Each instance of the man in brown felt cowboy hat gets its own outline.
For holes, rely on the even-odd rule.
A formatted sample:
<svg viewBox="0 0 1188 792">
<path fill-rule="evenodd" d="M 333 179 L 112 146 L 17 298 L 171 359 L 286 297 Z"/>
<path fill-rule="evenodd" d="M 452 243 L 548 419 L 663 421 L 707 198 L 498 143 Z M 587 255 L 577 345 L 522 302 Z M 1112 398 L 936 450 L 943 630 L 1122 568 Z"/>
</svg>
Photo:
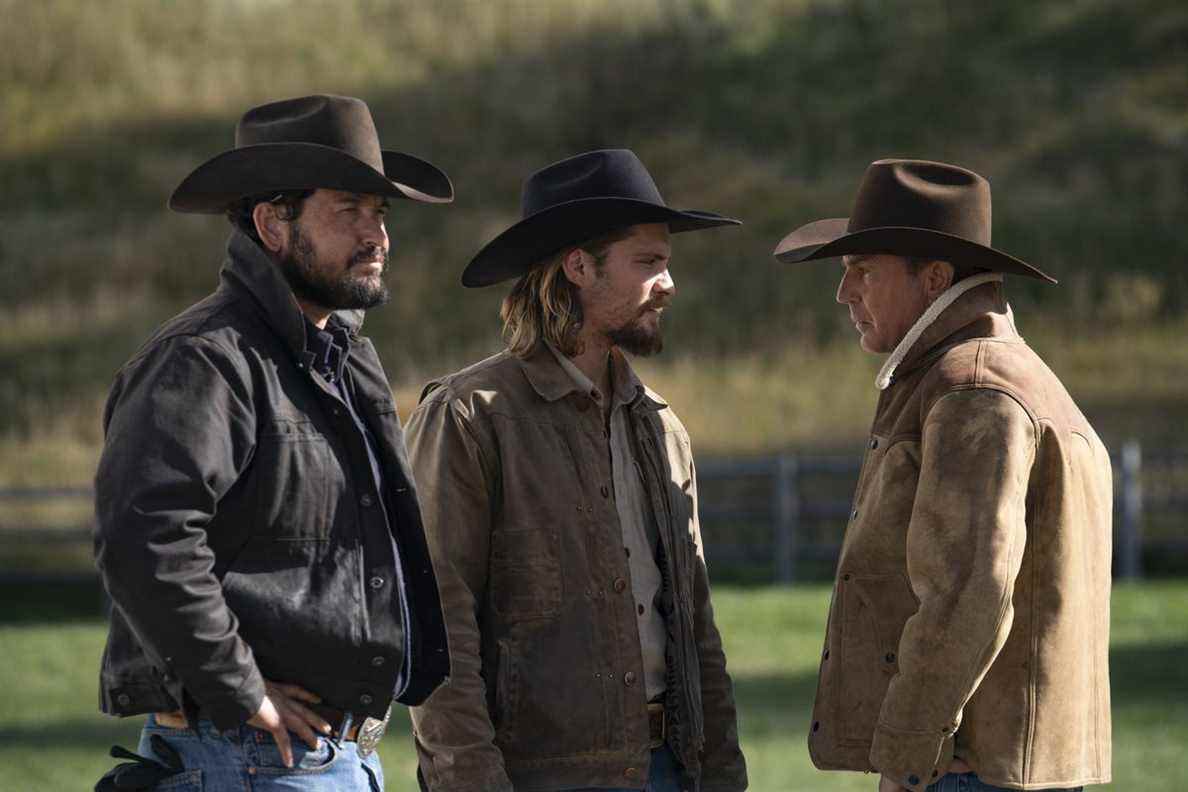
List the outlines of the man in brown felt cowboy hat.
<svg viewBox="0 0 1188 792">
<path fill-rule="evenodd" d="M 743 790 L 747 774 L 738 743 L 732 686 L 713 616 L 698 524 L 696 481 L 688 436 L 672 410 L 637 378 L 624 354 L 649 355 L 661 349 L 661 316 L 676 292 L 669 270 L 670 234 L 738 223 L 721 215 L 667 208 L 643 164 L 627 149 L 584 153 L 538 170 L 524 183 L 522 219 L 483 248 L 464 271 L 463 284 L 481 286 L 516 279 L 502 307 L 508 350 L 429 385 L 409 422 L 409 451 L 421 493 L 430 548 L 439 572 L 453 667 L 451 681 L 412 712 L 423 784 L 442 792 L 580 789 Z"/>
<path fill-rule="evenodd" d="M 401 430 L 386 377 L 371 342 L 358 334 L 364 311 L 385 302 L 389 243 L 385 222 L 393 198 L 440 204 L 452 200 L 451 181 L 432 164 L 408 155 L 381 149 L 370 111 L 358 98 L 310 96 L 257 106 L 239 120 L 235 148 L 205 162 L 184 179 L 169 201 L 177 212 L 226 213 L 233 227 L 217 291 L 161 326 L 116 376 L 104 416 L 105 443 L 96 479 L 96 560 L 114 605 L 100 683 L 102 710 L 120 716 L 148 713 L 138 759 L 109 773 L 100 788 L 148 788 L 160 777 L 171 777 L 168 788 L 378 790 L 384 782 L 375 749 L 394 701 L 416 705 L 449 674 L 443 619 Z"/>
<path fill-rule="evenodd" d="M 986 179 L 957 166 L 914 160 L 881 160 L 867 169 L 849 218 L 814 222 L 786 236 L 774 253 L 782 261 L 795 262 L 843 256 L 844 269 L 836 300 L 847 307 L 864 351 L 890 355 L 877 379 L 878 405 L 840 556 L 809 737 L 810 754 L 819 769 L 878 771 L 880 792 L 1072 788 L 1109 781 L 1111 749 L 1108 656 L 1112 488 L 1109 454 L 1058 379 L 1018 335 L 1001 284 L 1004 272 L 1056 282 L 1038 269 L 990 247 L 991 194 Z"/>
</svg>

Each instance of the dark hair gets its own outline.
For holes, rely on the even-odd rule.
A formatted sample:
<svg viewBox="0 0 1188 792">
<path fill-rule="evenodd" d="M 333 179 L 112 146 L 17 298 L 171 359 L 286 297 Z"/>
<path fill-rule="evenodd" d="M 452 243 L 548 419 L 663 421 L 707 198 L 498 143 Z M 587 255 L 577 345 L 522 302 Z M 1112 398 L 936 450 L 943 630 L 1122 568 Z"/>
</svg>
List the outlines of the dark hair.
<svg viewBox="0 0 1188 792">
<path fill-rule="evenodd" d="M 314 193 L 315 189 L 301 189 L 254 195 L 240 199 L 229 206 L 226 211 L 229 222 L 259 245 L 263 245 L 256 229 L 253 215 L 255 207 L 261 203 L 270 203 L 277 206 L 280 219 L 287 221 L 296 220 L 300 215 L 305 199 Z"/>
</svg>

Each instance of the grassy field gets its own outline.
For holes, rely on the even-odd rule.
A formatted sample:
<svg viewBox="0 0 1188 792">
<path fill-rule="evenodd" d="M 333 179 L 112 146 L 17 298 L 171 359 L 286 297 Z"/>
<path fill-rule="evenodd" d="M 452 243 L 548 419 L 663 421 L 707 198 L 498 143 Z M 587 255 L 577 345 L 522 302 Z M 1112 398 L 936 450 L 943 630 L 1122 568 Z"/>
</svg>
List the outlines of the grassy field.
<svg viewBox="0 0 1188 792">
<path fill-rule="evenodd" d="M 83 592 L 71 604 L 44 592 L 4 592 L 0 645 L 5 648 L 0 680 L 0 787 L 7 792 L 87 790 L 112 762 L 104 755 L 110 744 L 134 745 L 139 723 L 108 719 L 96 713 L 96 671 L 105 631 L 101 622 L 87 613 L 95 606 Z M 736 686 L 742 742 L 755 792 L 792 792 L 796 790 L 873 790 L 875 780 L 862 774 L 819 773 L 810 765 L 804 743 L 829 592 L 823 585 L 790 589 L 718 587 L 715 604 Z M 1112 671 L 1114 726 L 1114 789 L 1179 792 L 1188 782 L 1188 667 L 1182 661 L 1188 649 L 1188 582 L 1118 585 L 1113 598 Z M 414 790 L 414 762 L 406 714 L 400 710 L 393 718 L 394 727 L 381 745 L 390 791 Z"/>
</svg>

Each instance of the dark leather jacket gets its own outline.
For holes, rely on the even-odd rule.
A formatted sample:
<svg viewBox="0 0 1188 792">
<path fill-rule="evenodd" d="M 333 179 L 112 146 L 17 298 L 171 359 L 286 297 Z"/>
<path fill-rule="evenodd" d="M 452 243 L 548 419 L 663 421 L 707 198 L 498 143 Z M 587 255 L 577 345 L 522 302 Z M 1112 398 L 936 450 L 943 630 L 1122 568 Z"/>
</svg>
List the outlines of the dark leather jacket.
<svg viewBox="0 0 1188 792">
<path fill-rule="evenodd" d="M 348 328 L 351 341 L 347 370 L 358 410 L 374 438 L 387 492 L 377 492 L 364 438 L 333 388 L 311 372 L 304 318 L 277 268 L 254 242 L 235 231 L 216 292 L 163 325 L 117 374 L 104 415 L 105 443 L 96 478 L 96 561 L 114 605 L 99 686 L 102 711 L 122 715 L 184 708 L 227 729 L 253 716 L 264 695 L 263 678 L 300 684 L 335 708 L 383 718 L 400 671 L 410 663 L 411 679 L 400 702 L 418 704 L 447 676 L 449 663 L 439 597 L 393 396 L 372 343 L 357 334 L 363 312 L 340 312 L 330 319 Z M 363 549 L 363 532 L 389 530 L 403 566 L 396 570 L 391 552 L 371 558 Z M 404 623 L 397 598 L 402 577 L 412 623 Z M 411 658 L 404 657 L 405 631 L 411 631 Z"/>
</svg>

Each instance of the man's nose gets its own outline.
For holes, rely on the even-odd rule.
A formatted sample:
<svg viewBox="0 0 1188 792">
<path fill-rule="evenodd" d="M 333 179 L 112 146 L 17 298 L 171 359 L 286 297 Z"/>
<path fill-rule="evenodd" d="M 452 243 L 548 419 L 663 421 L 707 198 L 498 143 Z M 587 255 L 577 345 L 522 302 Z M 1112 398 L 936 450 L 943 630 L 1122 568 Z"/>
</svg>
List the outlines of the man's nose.
<svg viewBox="0 0 1188 792">
<path fill-rule="evenodd" d="M 836 301 L 841 304 L 849 304 L 855 301 L 853 290 L 852 273 L 847 269 L 843 274 L 838 287 L 836 295 Z"/>
<path fill-rule="evenodd" d="M 389 241 L 383 216 L 378 214 L 366 214 L 362 222 L 361 235 L 365 244 L 376 244 L 387 252 L 389 245 Z"/>
<path fill-rule="evenodd" d="M 669 296 L 673 296 L 676 290 L 675 283 L 668 269 L 665 269 L 656 280 L 653 289 Z"/>
</svg>

